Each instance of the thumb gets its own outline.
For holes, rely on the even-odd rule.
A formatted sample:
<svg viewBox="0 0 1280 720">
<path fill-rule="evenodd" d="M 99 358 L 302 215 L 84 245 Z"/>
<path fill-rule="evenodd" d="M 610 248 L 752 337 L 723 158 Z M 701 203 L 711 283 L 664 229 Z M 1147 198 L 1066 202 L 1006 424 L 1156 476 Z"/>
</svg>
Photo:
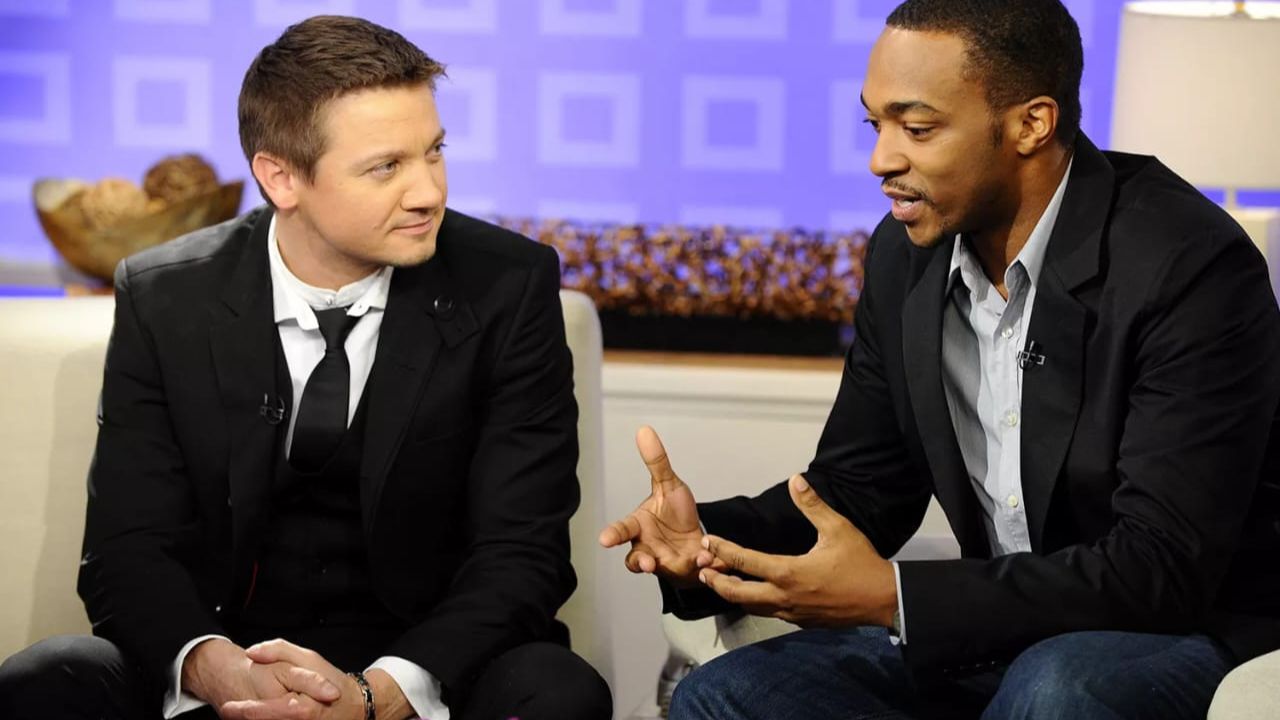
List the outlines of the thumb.
<svg viewBox="0 0 1280 720">
<path fill-rule="evenodd" d="M 636 439 L 637 449 L 651 476 L 651 492 L 658 497 L 665 491 L 679 487 L 682 483 L 672 468 L 665 448 L 653 427 L 645 425 L 637 431 Z"/>
<path fill-rule="evenodd" d="M 791 477 L 788 483 L 788 488 L 793 502 L 817 530 L 820 536 L 828 535 L 844 526 L 852 525 L 846 519 L 827 505 L 802 475 L 796 474 Z"/>
</svg>

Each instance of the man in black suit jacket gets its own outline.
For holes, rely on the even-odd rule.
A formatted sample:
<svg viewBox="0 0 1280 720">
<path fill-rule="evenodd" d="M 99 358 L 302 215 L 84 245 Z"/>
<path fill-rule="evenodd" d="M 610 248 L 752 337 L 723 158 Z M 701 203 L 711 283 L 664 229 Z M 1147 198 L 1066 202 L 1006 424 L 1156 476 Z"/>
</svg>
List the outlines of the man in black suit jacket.
<svg viewBox="0 0 1280 720">
<path fill-rule="evenodd" d="M 444 134 L 434 105 L 434 80 L 444 69 L 398 34 L 356 18 L 317 17 L 292 27 L 259 55 L 245 77 L 240 100 L 241 142 L 269 207 L 128 258 L 116 270 L 116 322 L 108 350 L 79 586 L 96 638 L 55 638 L 18 654 L 0 670 L 0 713 L 5 717 L 171 717 L 190 710 L 230 718 L 608 718 L 610 695 L 599 674 L 570 652 L 554 614 L 576 585 L 569 559 L 568 522 L 578 503 L 576 409 L 558 296 L 556 253 L 513 233 L 445 209 Z"/>
<path fill-rule="evenodd" d="M 696 505 L 650 429 L 637 438 L 653 476 L 653 493 L 639 510 L 601 533 L 606 547 L 631 541 L 628 568 L 661 576 L 667 608 L 689 618 L 736 608 L 813 628 L 732 652 L 694 672 L 676 688 L 672 718 L 897 717 L 945 712 L 993 718 L 1203 718 L 1218 681 L 1235 664 L 1280 646 L 1280 440 L 1280 321 L 1261 254 L 1227 215 L 1153 158 L 1100 152 L 1078 131 L 1081 46 L 1075 23 L 1057 0 L 910 0 L 895 10 L 870 55 L 862 99 L 879 139 L 870 161 L 894 207 L 870 238 L 855 333 L 839 392 L 809 471 L 758 496 Z M 887 562 L 917 529 L 931 496 L 937 497 L 963 550 L 963 560 Z"/>
</svg>

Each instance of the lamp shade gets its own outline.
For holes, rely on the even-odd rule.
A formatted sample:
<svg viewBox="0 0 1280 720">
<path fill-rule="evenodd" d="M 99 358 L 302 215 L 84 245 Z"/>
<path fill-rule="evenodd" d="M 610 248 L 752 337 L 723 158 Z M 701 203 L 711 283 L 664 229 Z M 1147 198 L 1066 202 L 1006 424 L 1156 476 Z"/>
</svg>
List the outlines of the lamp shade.
<svg viewBox="0 0 1280 720">
<path fill-rule="evenodd" d="M 1234 2 L 1130 2 L 1124 7 L 1118 51 L 1111 145 L 1116 150 L 1155 155 L 1190 182 L 1199 186 L 1236 188 L 1280 188 L 1280 144 L 1274 133 L 1280 126 L 1280 2 L 1247 2 L 1242 15 Z"/>
</svg>

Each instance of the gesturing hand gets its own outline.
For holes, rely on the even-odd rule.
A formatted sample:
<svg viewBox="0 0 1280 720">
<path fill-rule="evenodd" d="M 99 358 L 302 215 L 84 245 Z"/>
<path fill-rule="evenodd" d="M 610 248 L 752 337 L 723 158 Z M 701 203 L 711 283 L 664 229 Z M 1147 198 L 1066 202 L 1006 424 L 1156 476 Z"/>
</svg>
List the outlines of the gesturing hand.
<svg viewBox="0 0 1280 720">
<path fill-rule="evenodd" d="M 673 471 L 661 440 L 652 428 L 646 426 L 637 431 L 636 442 L 641 456 L 651 475 L 651 493 L 635 510 L 624 518 L 611 524 L 600 533 L 599 542 L 608 549 L 630 541 L 632 547 L 624 560 L 629 571 L 660 574 L 680 586 L 688 587 L 697 585 L 696 557 L 701 549 L 702 533 L 693 496 L 688 486 Z"/>
<path fill-rule="evenodd" d="M 723 598 L 740 605 L 750 614 L 776 617 L 806 627 L 845 627 L 863 624 L 889 626 L 897 606 L 896 584 L 892 564 L 880 556 L 862 532 L 826 504 L 800 475 L 794 475 L 788 485 L 792 500 L 818 531 L 818 540 L 809 552 L 800 556 L 771 555 L 744 548 L 722 538 L 708 536 L 702 541 L 705 549 L 698 557 L 701 580 Z M 760 580 L 747 580 L 721 572 L 725 566 Z"/>
</svg>

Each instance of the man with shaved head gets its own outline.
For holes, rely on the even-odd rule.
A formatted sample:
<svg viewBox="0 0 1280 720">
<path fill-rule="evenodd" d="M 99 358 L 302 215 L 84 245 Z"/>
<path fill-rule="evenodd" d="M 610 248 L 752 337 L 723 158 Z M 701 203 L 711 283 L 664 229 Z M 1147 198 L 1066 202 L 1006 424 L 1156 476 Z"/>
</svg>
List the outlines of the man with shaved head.
<svg viewBox="0 0 1280 720">
<path fill-rule="evenodd" d="M 1280 321 L 1263 257 L 1225 213 L 1154 158 L 1100 151 L 1079 129 L 1082 50 L 1077 25 L 1058 0 L 907 0 L 893 11 L 870 56 L 860 100 L 878 137 L 870 164 L 892 206 L 867 247 L 866 280 L 840 390 L 810 468 L 758 496 L 695 505 L 693 490 L 673 472 L 655 432 L 644 428 L 637 439 L 653 477 L 652 494 L 633 514 L 603 530 L 603 545 L 630 544 L 627 567 L 660 576 L 667 609 L 687 618 L 733 610 L 791 620 L 804 630 L 735 650 L 694 671 L 675 690 L 672 718 L 1202 718 L 1219 681 L 1235 664 L 1280 646 L 1280 445 L 1273 432 L 1280 402 Z M 919 525 L 931 497 L 937 497 L 961 546 L 962 560 L 889 561 Z"/>
</svg>

